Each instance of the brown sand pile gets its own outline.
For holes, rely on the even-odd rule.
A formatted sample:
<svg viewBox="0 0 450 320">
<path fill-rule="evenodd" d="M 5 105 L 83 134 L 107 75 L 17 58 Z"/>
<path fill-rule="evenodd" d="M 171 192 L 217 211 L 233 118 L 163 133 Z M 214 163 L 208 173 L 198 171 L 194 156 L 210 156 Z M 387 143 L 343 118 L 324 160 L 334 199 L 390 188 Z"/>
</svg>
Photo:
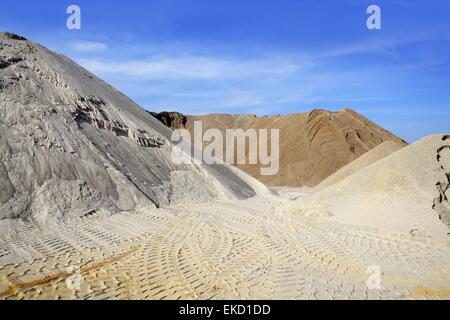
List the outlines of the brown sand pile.
<svg viewBox="0 0 450 320">
<path fill-rule="evenodd" d="M 199 116 L 184 116 L 178 113 L 162 113 L 157 117 L 167 125 L 177 130 L 180 123 L 185 122 L 184 126 L 193 135 L 194 121 L 202 121 L 204 130 L 212 128 L 220 129 L 223 134 L 226 129 L 280 129 L 280 168 L 278 174 L 269 176 L 261 175 L 261 165 L 236 165 L 259 180 L 271 186 L 305 186 L 312 187 L 370 150 L 386 141 L 394 142 L 401 146 L 405 146 L 406 142 L 355 112 L 349 109 L 344 109 L 338 112 L 331 112 L 323 110 L 314 110 L 310 112 L 278 116 L 257 117 L 253 115 L 214 114 Z M 174 117 L 174 121 L 169 119 Z"/>
</svg>

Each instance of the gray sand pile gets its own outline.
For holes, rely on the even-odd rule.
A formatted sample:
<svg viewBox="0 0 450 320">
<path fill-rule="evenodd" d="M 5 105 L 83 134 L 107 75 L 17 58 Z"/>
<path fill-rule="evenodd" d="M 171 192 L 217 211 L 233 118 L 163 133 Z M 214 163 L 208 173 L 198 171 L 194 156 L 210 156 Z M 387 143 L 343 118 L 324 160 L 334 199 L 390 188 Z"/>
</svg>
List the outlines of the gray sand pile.
<svg viewBox="0 0 450 320">
<path fill-rule="evenodd" d="M 267 191 L 264 187 L 245 174 L 238 175 L 227 166 L 175 165 L 171 160 L 172 145 L 170 141 L 171 131 L 160 122 L 125 96 L 66 57 L 56 54 L 37 44 L 11 33 L 0 33 L 0 219 L 36 216 L 42 219 L 48 216 L 81 215 L 97 210 L 113 212 L 121 210 L 132 210 L 140 206 L 157 206 L 186 201 L 201 201 L 219 197 L 243 199 L 257 194 L 250 184 L 257 185 L 259 190 Z"/>
</svg>

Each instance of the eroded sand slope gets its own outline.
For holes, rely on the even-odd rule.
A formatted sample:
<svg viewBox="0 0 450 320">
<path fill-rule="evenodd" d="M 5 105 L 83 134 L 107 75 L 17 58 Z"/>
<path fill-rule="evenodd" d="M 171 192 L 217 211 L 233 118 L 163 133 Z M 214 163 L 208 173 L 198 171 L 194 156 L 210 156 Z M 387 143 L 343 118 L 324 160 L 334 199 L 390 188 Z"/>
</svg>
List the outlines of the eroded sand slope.
<svg viewBox="0 0 450 320">
<path fill-rule="evenodd" d="M 172 145 L 170 141 L 171 131 L 134 102 L 66 57 L 54 53 L 35 43 L 10 33 L 0 33 L 0 218 L 26 218 L 34 215 L 42 220 L 70 215 L 82 216 L 93 211 L 107 210 L 111 212 L 156 206 L 185 201 L 203 201 L 216 198 L 241 199 L 253 196 L 257 193 L 249 184 L 257 185 L 256 180 L 244 175 L 237 176 L 228 166 L 176 165 L 171 159 Z M 265 189 L 260 183 L 258 189 Z"/>
</svg>

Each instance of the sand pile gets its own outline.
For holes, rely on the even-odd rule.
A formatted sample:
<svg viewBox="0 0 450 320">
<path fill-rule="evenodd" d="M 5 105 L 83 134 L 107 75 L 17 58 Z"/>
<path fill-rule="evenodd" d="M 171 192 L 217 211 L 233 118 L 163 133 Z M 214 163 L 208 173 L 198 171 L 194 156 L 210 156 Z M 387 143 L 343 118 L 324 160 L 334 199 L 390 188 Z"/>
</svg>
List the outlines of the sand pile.
<svg viewBox="0 0 450 320">
<path fill-rule="evenodd" d="M 399 143 L 392 141 L 386 141 L 364 154 L 360 157 L 342 168 L 315 187 L 316 190 L 321 190 L 334 184 L 357 172 L 382 159 L 388 156 L 404 147 L 404 144 Z"/>
<path fill-rule="evenodd" d="M 374 299 L 448 298 L 450 294 L 450 247 L 447 243 L 450 187 L 450 136 L 436 135 L 399 150 L 380 160 L 376 160 L 403 146 L 403 142 L 349 110 L 333 113 L 317 110 L 307 114 L 257 119 L 253 116 L 214 116 L 209 125 L 237 126 L 278 127 L 285 132 L 283 178 L 299 171 L 302 183 L 319 181 L 322 176 L 378 145 L 375 149 L 327 180 L 330 186 L 320 191 L 291 188 L 277 188 L 278 197 L 269 192 L 264 185 L 233 166 L 174 165 L 171 160 L 170 130 L 126 97 L 68 59 L 15 35 L 0 32 L 0 299 Z M 189 125 L 182 115 L 167 114 L 159 118 L 168 124 Z M 380 268 L 378 287 L 371 280 L 373 267 Z"/>
<path fill-rule="evenodd" d="M 298 213 L 302 215 L 316 215 L 337 223 L 365 226 L 403 234 L 416 239 L 423 239 L 430 238 L 435 241 L 448 244 L 449 238 L 449 205 L 450 147 L 448 137 L 443 135 L 433 135 L 402 149 L 379 161 L 313 195 L 301 202 L 297 202 Z"/>
<path fill-rule="evenodd" d="M 190 132 L 193 138 L 194 121 L 202 121 L 204 130 L 215 128 L 223 132 L 227 129 L 280 129 L 280 169 L 277 175 L 265 176 L 261 174 L 261 164 L 253 165 L 236 165 L 241 169 L 270 186 L 313 187 L 335 172 L 377 146 L 387 141 L 393 142 L 403 147 L 407 143 L 350 109 L 344 109 L 338 112 L 331 112 L 323 110 L 314 110 L 310 112 L 280 116 L 258 117 L 254 115 L 242 115 L 214 114 L 199 116 L 185 116 L 175 112 L 164 112 L 157 116 L 163 123 L 175 129 L 185 126 Z"/>
<path fill-rule="evenodd" d="M 202 201 L 215 198 L 247 198 L 257 194 L 250 184 L 257 185 L 259 190 L 264 190 L 263 186 L 244 174 L 237 175 L 234 169 L 226 166 L 176 165 L 170 160 L 173 146 L 170 141 L 171 130 L 125 96 L 66 57 L 56 54 L 37 44 L 11 33 L 0 33 L 0 219 L 35 216 L 44 220 L 47 216 L 83 215 L 100 210 L 112 212 L 123 210 L 132 210 L 140 206 L 155 206 L 186 201 Z"/>
</svg>

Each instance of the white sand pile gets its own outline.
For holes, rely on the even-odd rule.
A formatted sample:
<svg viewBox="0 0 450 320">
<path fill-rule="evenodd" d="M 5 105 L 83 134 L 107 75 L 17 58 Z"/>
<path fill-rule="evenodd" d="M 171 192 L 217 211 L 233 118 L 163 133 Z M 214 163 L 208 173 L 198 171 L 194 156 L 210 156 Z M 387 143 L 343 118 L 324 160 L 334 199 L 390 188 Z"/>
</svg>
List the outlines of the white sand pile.
<svg viewBox="0 0 450 320">
<path fill-rule="evenodd" d="M 448 226 L 448 210 L 450 158 L 446 153 L 450 152 L 449 139 L 443 135 L 433 135 L 402 149 L 366 168 L 313 195 L 301 202 L 295 204 L 301 214 L 322 216 L 331 221 L 354 225 L 373 227 L 392 232 L 407 234 L 414 238 L 428 238 L 441 243 L 448 243 L 450 230 Z"/>
<path fill-rule="evenodd" d="M 386 141 L 374 148 L 344 167 L 339 170 L 334 174 L 329 177 L 323 181 L 317 186 L 315 188 L 317 191 L 322 190 L 348 177 L 376 162 L 388 156 L 404 147 L 406 145 L 391 141 Z"/>
</svg>

